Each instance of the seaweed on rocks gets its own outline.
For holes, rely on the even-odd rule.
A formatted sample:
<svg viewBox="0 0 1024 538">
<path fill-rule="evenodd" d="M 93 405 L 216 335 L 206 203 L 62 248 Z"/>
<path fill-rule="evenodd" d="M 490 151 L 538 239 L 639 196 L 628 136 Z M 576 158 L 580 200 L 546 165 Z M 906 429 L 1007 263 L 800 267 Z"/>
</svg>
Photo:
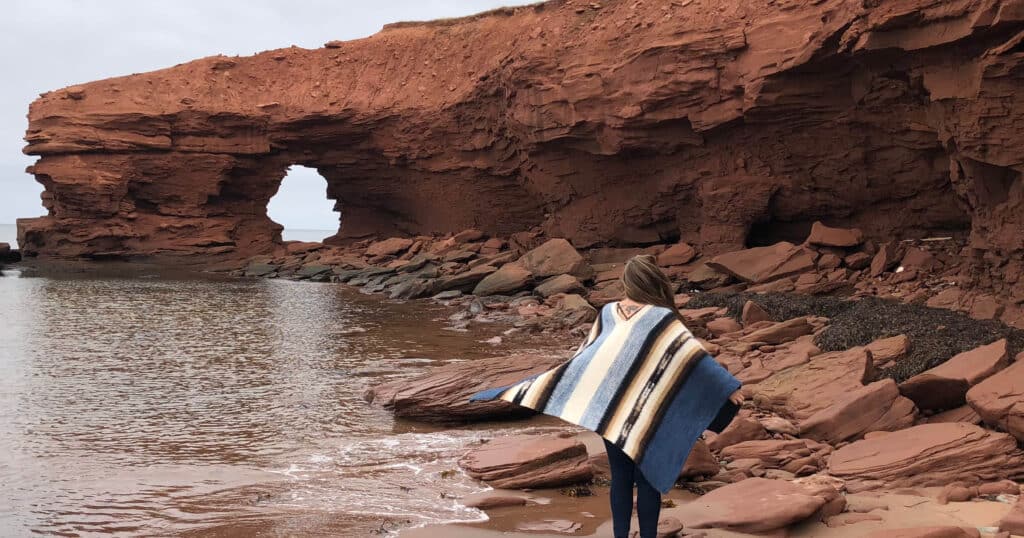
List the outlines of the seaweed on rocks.
<svg viewBox="0 0 1024 538">
<path fill-rule="evenodd" d="M 866 297 L 854 300 L 833 297 L 780 293 L 758 294 L 741 293 L 735 294 L 706 293 L 695 296 L 688 304 L 688 308 L 727 307 L 730 316 L 739 317 L 744 304 L 749 300 L 764 308 L 773 318 L 780 321 L 801 316 L 817 316 L 829 318 L 829 326 L 816 337 L 815 343 L 823 351 L 840 351 L 868 344 L 878 339 L 904 334 L 910 338 L 911 349 L 907 357 L 899 361 L 892 367 L 879 372 L 878 379 L 890 378 L 900 382 L 942 363 L 959 353 L 1006 338 L 1011 355 L 1024 350 L 1024 330 L 1017 329 L 995 320 L 976 320 L 960 312 L 872 297 Z"/>
</svg>

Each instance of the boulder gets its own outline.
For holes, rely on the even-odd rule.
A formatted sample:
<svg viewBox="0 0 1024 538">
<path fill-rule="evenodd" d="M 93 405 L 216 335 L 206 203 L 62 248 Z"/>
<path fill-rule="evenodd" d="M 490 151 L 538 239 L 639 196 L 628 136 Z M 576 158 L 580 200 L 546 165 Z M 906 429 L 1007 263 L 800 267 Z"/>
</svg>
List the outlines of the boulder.
<svg viewBox="0 0 1024 538">
<path fill-rule="evenodd" d="M 680 474 L 679 478 L 690 478 L 704 476 L 714 476 L 721 470 L 719 462 L 712 453 L 707 444 L 704 440 L 698 440 L 691 450 Z"/>
<path fill-rule="evenodd" d="M 405 251 L 413 245 L 414 241 L 408 238 L 393 237 L 385 240 L 375 242 L 369 245 L 366 251 L 366 256 L 384 256 L 395 255 Z"/>
<path fill-rule="evenodd" d="M 863 232 L 859 229 L 850 229 L 829 227 L 818 221 L 812 225 L 811 231 L 806 241 L 809 244 L 830 247 L 853 247 L 863 243 Z"/>
<path fill-rule="evenodd" d="M 786 481 L 755 478 L 749 478 L 717 489 L 676 509 L 676 515 L 685 522 L 687 528 L 700 529 L 710 528 L 752 534 L 767 533 L 788 527 L 814 515 L 831 500 L 829 494 L 810 490 Z"/>
<path fill-rule="evenodd" d="M 540 283 L 534 290 L 535 293 L 543 297 L 549 297 L 561 293 L 577 293 L 586 291 L 582 284 L 576 277 L 566 274 L 551 277 Z"/>
<path fill-rule="evenodd" d="M 564 274 L 569 274 L 585 279 L 592 276 L 590 267 L 579 253 L 567 240 L 560 238 L 551 239 L 523 255 L 518 262 L 536 278 L 542 278 Z"/>
<path fill-rule="evenodd" d="M 969 405 L 979 414 L 983 421 L 1007 431 L 1018 439 L 1024 441 L 1024 361 L 1018 359 L 1012 365 L 982 381 L 967 392 L 966 399 Z"/>
<path fill-rule="evenodd" d="M 681 242 L 671 246 L 657 256 L 657 264 L 662 267 L 666 267 L 682 265 L 686 264 L 693 260 L 697 255 L 696 251 L 693 247 L 686 243 Z"/>
<path fill-rule="evenodd" d="M 588 481 L 593 477 L 593 471 L 588 461 L 586 446 L 574 437 L 551 434 L 547 435 L 519 435 L 497 438 L 471 450 L 459 460 L 459 465 L 469 476 L 483 481 L 492 487 L 510 489 L 554 487 Z"/>
<path fill-rule="evenodd" d="M 726 285 L 731 281 L 731 276 L 712 267 L 705 263 L 701 263 L 686 274 L 686 280 L 691 285 L 704 290 L 712 289 Z"/>
<path fill-rule="evenodd" d="M 828 456 L 832 450 L 829 446 L 812 440 L 804 439 L 781 440 L 771 439 L 762 440 L 746 441 L 731 445 L 721 450 L 720 454 L 722 458 L 729 460 L 754 460 L 762 469 L 776 469 L 785 471 L 799 476 L 813 474 L 825 468 Z"/>
<path fill-rule="evenodd" d="M 807 249 L 785 242 L 781 242 L 772 246 L 752 248 L 718 255 L 706 264 L 711 268 L 748 283 L 758 284 L 772 281 L 814 270 L 814 258 Z"/>
<path fill-rule="evenodd" d="M 772 345 L 779 345 L 794 340 L 799 337 L 813 333 L 814 328 L 809 322 L 807 318 L 801 317 L 773 324 L 763 328 L 755 330 L 742 337 L 740 341 L 749 342 L 760 342 Z"/>
<path fill-rule="evenodd" d="M 1009 363 L 1009 357 L 1006 338 L 959 354 L 941 364 L 909 379 L 901 385 L 901 391 L 916 402 L 923 400 L 917 405 L 924 409 L 946 410 L 963 405 L 967 389 L 1006 367 Z M 930 405 L 936 400 L 946 404 L 940 406 Z"/>
<path fill-rule="evenodd" d="M 900 360 L 906 357 L 910 350 L 910 339 L 905 335 L 901 334 L 896 336 L 880 339 L 873 342 L 866 347 L 872 354 L 875 366 L 881 367 Z"/>
<path fill-rule="evenodd" d="M 826 353 L 811 357 L 806 363 L 781 371 L 750 388 L 755 405 L 801 423 L 820 411 L 833 405 L 848 393 L 861 387 L 865 381 L 870 381 L 874 375 L 872 355 L 862 346 L 845 351 Z"/>
<path fill-rule="evenodd" d="M 548 302 L 553 304 L 555 308 L 553 316 L 560 320 L 563 326 L 574 326 L 581 323 L 592 322 L 597 318 L 598 312 L 588 301 L 578 294 L 557 294 L 548 298 Z"/>
<path fill-rule="evenodd" d="M 894 431 L 909 427 L 914 424 L 917 409 L 912 401 L 902 396 L 895 382 L 889 378 L 851 390 L 835 399 L 831 406 L 821 410 L 800 423 L 800 434 L 805 437 L 833 444 L 857 439 L 871 431 Z"/>
<path fill-rule="evenodd" d="M 468 398 L 480 390 L 512 384 L 532 375 L 548 370 L 565 361 L 565 357 L 534 354 L 518 354 L 468 361 L 460 361 L 434 368 L 421 375 L 384 383 L 371 388 L 364 393 L 364 399 L 391 409 L 397 417 L 429 422 L 444 423 L 513 418 L 533 414 L 530 410 L 504 401 L 470 402 Z"/>
<path fill-rule="evenodd" d="M 508 263 L 483 278 L 474 288 L 472 294 L 479 296 L 484 296 L 500 294 L 510 294 L 526 288 L 532 280 L 532 275 L 527 269 L 516 263 Z"/>
<path fill-rule="evenodd" d="M 744 305 L 742 311 L 741 318 L 743 326 L 748 326 L 754 323 L 765 321 L 772 321 L 770 314 L 763 308 L 755 302 L 748 300 Z"/>
<path fill-rule="evenodd" d="M 1011 435 L 990 431 L 966 422 L 924 424 L 855 442 L 838 449 L 831 457 L 828 469 L 830 474 L 846 481 L 847 489 L 852 492 L 883 488 L 942 486 L 958 481 L 968 486 L 1004 479 L 1024 479 L 1024 453 L 1017 446 L 1016 440 Z"/>
</svg>

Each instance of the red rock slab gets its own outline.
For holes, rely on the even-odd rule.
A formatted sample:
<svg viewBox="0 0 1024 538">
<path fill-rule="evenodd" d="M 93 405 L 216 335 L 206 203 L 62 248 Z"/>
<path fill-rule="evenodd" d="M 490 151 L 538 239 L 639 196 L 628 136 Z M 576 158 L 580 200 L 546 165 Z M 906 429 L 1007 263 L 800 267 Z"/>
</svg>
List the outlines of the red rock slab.
<svg viewBox="0 0 1024 538">
<path fill-rule="evenodd" d="M 759 407 L 773 411 L 782 416 L 802 422 L 818 412 L 830 406 L 848 393 L 861 387 L 864 381 L 873 377 L 873 361 L 870 354 L 862 346 L 845 351 L 826 353 L 812 357 L 806 363 L 780 372 L 750 388 L 753 400 Z"/>
<path fill-rule="evenodd" d="M 503 264 L 499 269 L 484 277 L 473 289 L 473 294 L 479 296 L 485 296 L 499 294 L 510 294 L 526 288 L 532 280 L 533 276 L 530 271 L 518 264 L 514 263 Z"/>
<path fill-rule="evenodd" d="M 760 462 L 760 467 L 767 469 L 779 469 L 798 475 L 808 475 L 825 468 L 827 458 L 832 450 L 830 446 L 806 439 L 779 440 L 773 439 L 762 440 L 744 441 L 727 447 L 721 450 L 721 457 L 730 460 L 755 460 Z"/>
<path fill-rule="evenodd" d="M 1024 478 L 1024 454 L 1017 446 L 1016 440 L 1010 435 L 991 431 L 966 423 L 924 424 L 846 445 L 833 453 L 828 466 L 830 474 L 846 481 L 847 489 L 852 492 L 883 488 L 938 486 L 960 481 L 967 487 L 994 480 Z"/>
<path fill-rule="evenodd" d="M 716 435 L 709 434 L 708 448 L 714 451 L 719 451 L 729 446 L 745 441 L 758 440 L 767 438 L 768 434 L 764 427 L 756 420 L 746 417 L 738 416 L 720 433 Z"/>
<path fill-rule="evenodd" d="M 678 243 L 671 246 L 657 256 L 657 264 L 662 267 L 667 267 L 687 264 L 695 258 L 697 254 L 695 249 L 687 243 Z"/>
<path fill-rule="evenodd" d="M 545 371 L 565 361 L 565 357 L 534 354 L 518 354 L 469 361 L 455 362 L 432 369 L 421 375 L 381 384 L 367 390 L 363 397 L 366 401 L 379 404 L 392 410 L 397 417 L 430 422 L 456 422 L 521 417 L 534 412 L 501 400 L 482 402 L 470 402 L 468 398 L 480 390 L 512 384 L 532 375 Z"/>
<path fill-rule="evenodd" d="M 959 378 L 951 378 L 939 376 L 924 372 L 905 381 L 898 386 L 902 395 L 913 401 L 915 405 L 921 409 L 939 411 L 951 409 L 961 406 L 965 403 L 965 396 L 970 387 L 966 379 Z"/>
<path fill-rule="evenodd" d="M 833 228 L 825 225 L 817 220 L 813 225 L 806 242 L 813 245 L 833 247 L 851 247 L 856 246 L 862 243 L 864 238 L 863 233 L 860 229 Z"/>
<path fill-rule="evenodd" d="M 924 527 L 900 529 L 888 529 L 873 532 L 865 535 L 865 538 L 979 538 L 982 536 L 976 528 L 948 526 L 937 526 L 935 527 Z"/>
<path fill-rule="evenodd" d="M 804 437 L 833 444 L 857 439 L 870 431 L 894 431 L 913 426 L 917 412 L 913 402 L 901 395 L 895 382 L 889 378 L 850 391 L 833 401 L 832 405 L 816 413 L 800 423 L 800 434 Z"/>
<path fill-rule="evenodd" d="M 800 317 L 777 323 L 771 325 L 751 332 L 742 337 L 740 341 L 749 342 L 761 342 L 773 345 L 777 345 L 792 341 L 801 336 L 810 334 L 815 330 L 806 317 Z"/>
<path fill-rule="evenodd" d="M 965 379 L 971 387 L 1009 365 L 1009 357 L 1006 338 L 956 355 L 945 362 L 924 372 L 930 374 L 947 378 L 956 378 Z"/>
<path fill-rule="evenodd" d="M 743 328 L 739 323 L 732 319 L 727 317 L 721 317 L 707 323 L 706 327 L 713 337 L 717 337 L 726 334 L 739 331 Z"/>
<path fill-rule="evenodd" d="M 881 366 L 902 359 L 909 353 L 910 347 L 910 338 L 903 334 L 877 340 L 866 346 L 872 353 L 875 366 Z"/>
<path fill-rule="evenodd" d="M 760 247 L 732 252 L 717 256 L 707 263 L 709 267 L 749 283 L 756 284 L 764 283 L 814 270 L 814 257 L 805 249 L 787 242 L 781 242 L 772 246 Z"/>
<path fill-rule="evenodd" d="M 470 495 L 462 499 L 461 502 L 464 506 L 486 510 L 514 506 L 522 506 L 528 503 L 528 498 L 520 494 L 516 494 L 512 492 L 505 492 L 497 490 L 493 490 Z"/>
<path fill-rule="evenodd" d="M 494 439 L 471 450 L 459 460 L 459 465 L 472 477 L 483 481 L 495 488 L 513 489 L 547 487 L 553 487 L 587 481 L 593 476 L 593 470 L 588 461 L 586 446 L 575 438 L 556 435 L 518 435 Z"/>
<path fill-rule="evenodd" d="M 984 422 L 997 426 L 1010 433 L 1020 440 L 1024 440 L 1024 362 L 1018 360 L 1005 369 L 979 383 L 968 391 L 966 397 L 968 404 L 980 415 Z"/>
<path fill-rule="evenodd" d="M 881 515 L 870 513 L 845 513 L 830 517 L 826 521 L 826 526 L 833 528 L 845 526 L 868 521 L 880 521 L 883 519 Z"/>
<path fill-rule="evenodd" d="M 981 418 L 975 410 L 967 404 L 959 407 L 933 415 L 926 420 L 927 423 L 962 422 L 973 424 L 981 424 Z"/>
<path fill-rule="evenodd" d="M 681 507 L 676 511 L 681 520 L 686 522 L 686 528 L 705 529 L 716 529 L 747 533 L 765 533 L 785 528 L 805 520 L 820 510 L 829 500 L 826 496 L 786 481 L 755 478 L 750 478 L 717 489 Z"/>
</svg>

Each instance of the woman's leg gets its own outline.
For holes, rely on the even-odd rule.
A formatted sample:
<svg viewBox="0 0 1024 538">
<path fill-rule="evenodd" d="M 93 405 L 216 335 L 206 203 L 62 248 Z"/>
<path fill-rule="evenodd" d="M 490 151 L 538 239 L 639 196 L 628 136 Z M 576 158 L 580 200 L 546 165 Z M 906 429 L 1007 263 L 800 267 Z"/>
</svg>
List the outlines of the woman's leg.
<svg viewBox="0 0 1024 538">
<path fill-rule="evenodd" d="M 614 538 L 628 538 L 630 525 L 633 509 L 633 491 L 635 463 L 615 445 L 605 440 L 605 444 L 608 457 L 611 476 L 610 499 L 613 523 Z"/>
<path fill-rule="evenodd" d="M 661 505 L 661 495 L 659 491 L 650 484 L 638 469 L 635 473 L 635 478 L 637 485 L 637 511 L 639 523 L 640 538 L 656 538 Z"/>
</svg>

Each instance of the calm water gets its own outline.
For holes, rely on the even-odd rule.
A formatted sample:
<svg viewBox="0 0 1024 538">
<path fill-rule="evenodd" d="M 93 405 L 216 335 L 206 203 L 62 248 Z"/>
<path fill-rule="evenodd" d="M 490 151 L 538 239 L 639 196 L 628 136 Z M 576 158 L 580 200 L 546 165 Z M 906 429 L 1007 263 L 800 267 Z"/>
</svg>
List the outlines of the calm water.
<svg viewBox="0 0 1024 538">
<path fill-rule="evenodd" d="M 38 276 L 8 270 L 0 280 L 0 479 L 0 536 L 361 536 L 434 521 L 479 519 L 482 515 L 448 498 L 480 490 L 482 486 L 459 473 L 447 476 L 468 445 L 480 438 L 536 426 L 515 422 L 504 431 L 468 428 L 445 431 L 395 421 L 389 413 L 364 403 L 360 397 L 369 383 L 412 374 L 444 361 L 472 359 L 500 352 L 480 341 L 500 332 L 499 326 L 472 333 L 445 330 L 446 311 L 426 304 L 392 304 L 333 285 L 267 280 L 215 280 L 147 275 L 98 277 Z"/>
</svg>

